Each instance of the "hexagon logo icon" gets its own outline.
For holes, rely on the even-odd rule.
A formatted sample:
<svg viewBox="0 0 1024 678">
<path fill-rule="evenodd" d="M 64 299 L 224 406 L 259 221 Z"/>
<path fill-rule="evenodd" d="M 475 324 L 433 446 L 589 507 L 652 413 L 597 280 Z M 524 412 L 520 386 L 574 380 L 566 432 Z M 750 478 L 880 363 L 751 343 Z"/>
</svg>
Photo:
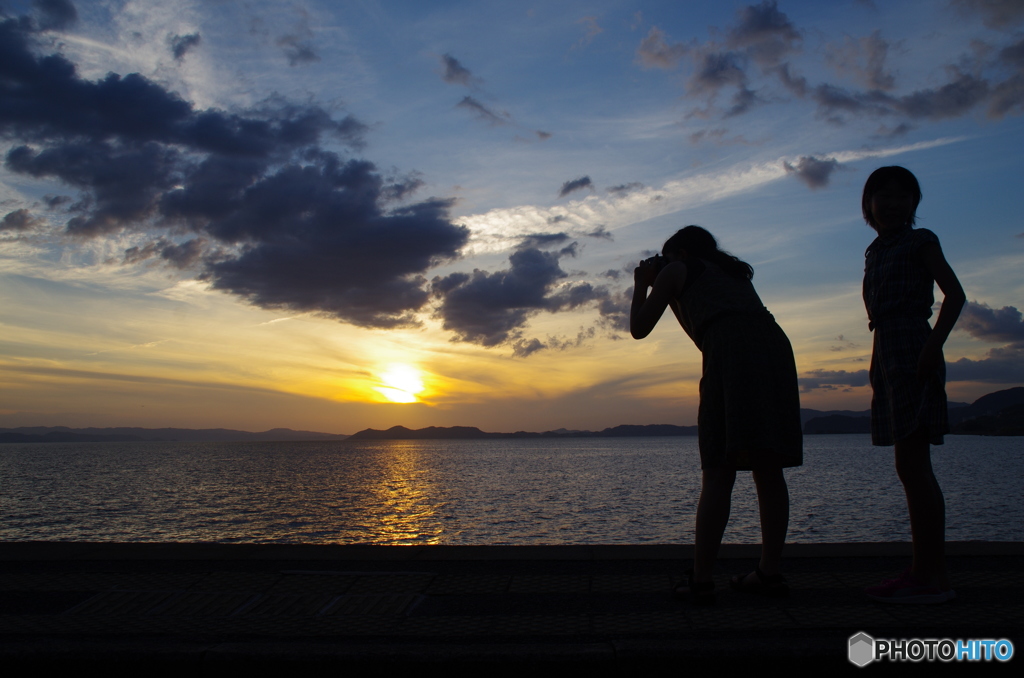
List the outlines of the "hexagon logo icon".
<svg viewBox="0 0 1024 678">
<path fill-rule="evenodd" d="M 859 632 L 849 638 L 848 645 L 848 660 L 859 667 L 863 667 L 873 661 L 874 647 L 874 638 L 863 632 Z"/>
</svg>

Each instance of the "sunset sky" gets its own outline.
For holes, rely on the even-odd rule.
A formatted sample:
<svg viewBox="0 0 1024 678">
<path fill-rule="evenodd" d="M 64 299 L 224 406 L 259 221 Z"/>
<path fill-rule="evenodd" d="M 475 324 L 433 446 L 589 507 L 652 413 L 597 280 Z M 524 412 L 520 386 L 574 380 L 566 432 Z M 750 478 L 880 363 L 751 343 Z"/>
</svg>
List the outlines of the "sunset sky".
<svg viewBox="0 0 1024 678">
<path fill-rule="evenodd" d="M 864 251 L 875 235 L 860 216 L 860 189 L 874 167 L 898 163 L 918 175 L 924 194 L 917 224 L 935 231 L 970 300 L 946 347 L 949 399 L 960 402 L 1024 383 L 1024 3 L 1015 0 L 795 2 L 271 2 L 41 0 L 0 4 L 0 425 L 291 428 L 350 434 L 365 427 L 467 425 L 498 431 L 695 422 L 701 355 L 670 316 L 640 343 L 629 338 L 627 318 L 633 267 L 684 224 L 701 224 L 755 269 L 754 285 L 794 344 L 805 408 L 867 410 L 871 338 L 860 293 Z"/>
</svg>

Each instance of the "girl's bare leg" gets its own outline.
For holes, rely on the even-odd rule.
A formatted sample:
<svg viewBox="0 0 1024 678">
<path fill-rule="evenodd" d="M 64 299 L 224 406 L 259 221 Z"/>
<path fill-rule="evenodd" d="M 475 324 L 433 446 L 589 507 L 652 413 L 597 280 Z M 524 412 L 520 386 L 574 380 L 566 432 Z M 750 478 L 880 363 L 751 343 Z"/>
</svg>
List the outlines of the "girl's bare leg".
<svg viewBox="0 0 1024 678">
<path fill-rule="evenodd" d="M 695 539 L 694 581 L 699 582 L 711 581 L 714 565 L 731 509 L 731 497 L 736 471 L 729 469 L 705 469 L 702 473 L 702 487 L 696 516 Z"/>
<path fill-rule="evenodd" d="M 923 429 L 910 437 L 895 443 L 896 470 L 905 490 L 910 517 L 913 542 L 913 560 L 911 572 L 919 581 L 938 586 L 942 591 L 950 588 L 944 553 L 945 510 L 943 494 L 934 475 L 930 459 L 930 448 L 926 433 Z"/>
<path fill-rule="evenodd" d="M 781 556 L 788 530 L 789 506 L 788 488 L 782 468 L 753 470 L 753 478 L 756 485 L 759 509 L 762 540 L 762 551 L 759 567 L 767 576 L 779 572 Z"/>
</svg>

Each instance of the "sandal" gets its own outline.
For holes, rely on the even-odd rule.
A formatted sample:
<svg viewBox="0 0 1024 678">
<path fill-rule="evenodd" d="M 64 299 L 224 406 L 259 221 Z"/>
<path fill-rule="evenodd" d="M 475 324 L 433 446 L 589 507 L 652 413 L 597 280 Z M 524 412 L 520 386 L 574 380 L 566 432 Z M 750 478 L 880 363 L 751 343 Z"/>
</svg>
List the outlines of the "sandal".
<svg viewBox="0 0 1024 678">
<path fill-rule="evenodd" d="M 746 583 L 749 575 L 732 577 L 730 581 L 730 588 L 736 591 L 754 593 L 770 597 L 780 598 L 789 596 L 790 592 L 787 580 L 781 573 L 766 575 L 757 565 L 752 573 L 757 580 L 752 583 Z"/>
<path fill-rule="evenodd" d="M 694 574 L 692 568 L 685 572 L 687 580 L 675 586 L 672 591 L 672 596 L 677 600 L 682 600 L 691 602 L 697 605 L 710 605 L 716 603 L 716 596 L 714 591 L 715 585 L 713 581 L 703 582 L 695 582 L 693 578 Z"/>
</svg>

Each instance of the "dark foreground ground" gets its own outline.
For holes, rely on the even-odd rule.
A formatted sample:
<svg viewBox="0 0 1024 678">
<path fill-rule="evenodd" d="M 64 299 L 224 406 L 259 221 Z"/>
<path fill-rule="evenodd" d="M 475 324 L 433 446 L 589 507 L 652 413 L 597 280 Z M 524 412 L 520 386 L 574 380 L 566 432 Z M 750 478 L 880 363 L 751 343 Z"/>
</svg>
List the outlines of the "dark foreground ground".
<svg viewBox="0 0 1024 678">
<path fill-rule="evenodd" d="M 643 675 L 733 665 L 756 670 L 775 664 L 871 672 L 911 667 L 875 662 L 860 670 L 847 661 L 847 639 L 862 631 L 876 638 L 1008 639 L 1024 654 L 1024 543 L 954 543 L 947 545 L 957 600 L 939 606 L 884 606 L 867 601 L 860 589 L 900 572 L 909 562 L 908 544 L 820 544 L 787 546 L 787 575 L 793 590 L 790 599 L 772 600 L 728 590 L 728 577 L 753 569 L 758 547 L 723 546 L 716 606 L 697 608 L 668 596 L 692 552 L 689 546 L 419 546 L 415 547 L 102 543 L 0 543 L 0 666 L 37 669 L 48 664 L 170 674 L 263 669 L 354 675 L 383 675 L 435 666 L 447 674 L 521 675 L 578 668 L 601 674 Z M 917 669 L 968 670 L 982 668 L 1015 675 L 1024 658 L 1016 656 L 1008 662 L 919 663 Z"/>
</svg>

